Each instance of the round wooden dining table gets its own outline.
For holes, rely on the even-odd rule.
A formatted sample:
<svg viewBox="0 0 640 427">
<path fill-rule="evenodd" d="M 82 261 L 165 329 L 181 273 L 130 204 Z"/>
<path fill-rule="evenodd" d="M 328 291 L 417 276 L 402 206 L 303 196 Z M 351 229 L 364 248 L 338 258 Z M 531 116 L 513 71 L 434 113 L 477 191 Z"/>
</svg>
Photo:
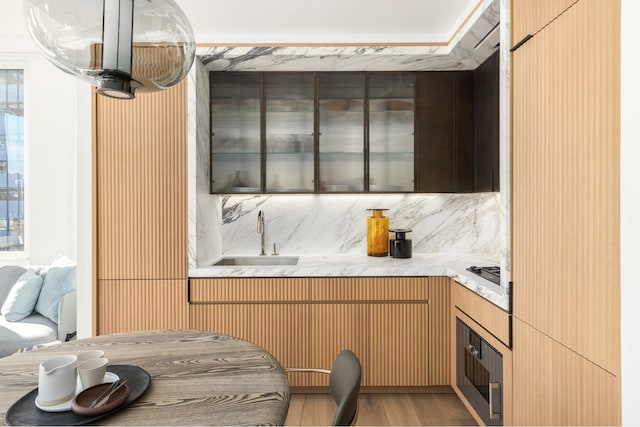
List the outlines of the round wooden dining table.
<svg viewBox="0 0 640 427">
<path fill-rule="evenodd" d="M 150 382 L 143 394 L 124 408 L 91 424 L 118 425 L 283 425 L 287 414 L 289 403 L 289 386 L 285 372 L 277 360 L 265 350 L 255 344 L 227 335 L 194 331 L 161 330 L 122 333 L 76 340 L 15 355 L 0 359 L 0 420 L 5 420 L 5 415 L 13 403 L 38 387 L 38 367 L 41 362 L 57 355 L 78 354 L 91 349 L 103 350 L 111 365 L 130 365 L 140 367 L 149 374 Z"/>
</svg>

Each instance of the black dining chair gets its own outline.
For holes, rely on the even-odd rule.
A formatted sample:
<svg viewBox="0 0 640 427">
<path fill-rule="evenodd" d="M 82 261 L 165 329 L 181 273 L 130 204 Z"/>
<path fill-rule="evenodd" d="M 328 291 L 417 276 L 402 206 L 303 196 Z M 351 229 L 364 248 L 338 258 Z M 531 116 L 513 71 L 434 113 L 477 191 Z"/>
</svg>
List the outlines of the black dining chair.
<svg viewBox="0 0 640 427">
<path fill-rule="evenodd" d="M 345 349 L 339 353 L 334 362 L 331 370 L 312 368 L 286 368 L 285 372 L 316 372 L 329 374 L 329 386 L 330 392 L 337 405 L 337 409 L 332 424 L 334 426 L 342 426 L 353 425 L 356 421 L 358 409 L 358 401 L 361 379 L 362 368 L 359 359 L 351 350 Z"/>
</svg>

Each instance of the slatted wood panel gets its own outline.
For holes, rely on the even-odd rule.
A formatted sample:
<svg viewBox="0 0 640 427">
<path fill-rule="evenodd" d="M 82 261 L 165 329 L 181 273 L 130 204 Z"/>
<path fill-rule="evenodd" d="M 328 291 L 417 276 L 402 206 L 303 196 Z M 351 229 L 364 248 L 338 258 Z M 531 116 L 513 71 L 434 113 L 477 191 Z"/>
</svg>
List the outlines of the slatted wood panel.
<svg viewBox="0 0 640 427">
<path fill-rule="evenodd" d="M 512 189 L 512 240 L 513 312 L 515 316 L 614 374 L 620 373 L 620 192 L 619 173 L 620 151 L 620 0 L 581 0 L 512 55 L 513 72 Z"/>
<path fill-rule="evenodd" d="M 190 309 L 190 329 L 217 332 L 234 336 L 250 341 L 266 349 L 280 362 L 283 367 L 309 367 L 308 344 L 309 332 L 308 309 L 307 304 L 191 304 Z M 308 374 L 300 373 L 289 373 L 289 377 L 291 386 L 308 386 Z"/>
<path fill-rule="evenodd" d="M 279 301 L 308 301 L 308 280 L 304 278 L 209 278 L 205 279 L 191 279 L 191 302 L 256 302 Z"/>
<path fill-rule="evenodd" d="M 428 368 L 428 377 L 427 384 L 431 386 L 436 385 L 450 385 L 450 347 L 451 335 L 449 325 L 450 324 L 451 302 L 450 294 L 451 288 L 451 280 L 447 277 L 428 277 L 428 293 L 429 297 L 427 333 L 427 359 L 425 362 Z"/>
<path fill-rule="evenodd" d="M 132 101 L 116 100 L 96 95 L 95 135 L 96 141 L 96 184 L 97 210 L 95 219 L 97 223 L 97 279 L 187 279 L 187 84 L 185 80 L 174 88 L 156 93 L 140 94 Z"/>
<path fill-rule="evenodd" d="M 369 315 L 369 308 L 367 304 L 312 304 L 310 308 L 310 360 L 309 367 L 315 368 L 330 369 L 338 353 L 344 349 L 350 349 L 359 357 L 363 371 L 363 386 L 369 385 L 367 379 L 369 364 L 369 329 L 368 325 Z M 310 385 L 315 386 L 328 385 L 328 375 L 313 373 L 310 377 Z"/>
<path fill-rule="evenodd" d="M 190 317 L 189 329 L 220 333 L 233 336 L 247 340 L 249 339 L 249 309 L 247 305 L 241 304 L 218 304 L 214 305 L 192 304 L 189 309 Z"/>
<path fill-rule="evenodd" d="M 187 329 L 189 324 L 186 280 L 122 280 L 106 281 L 98 281 L 98 302 L 97 331 L 98 335 L 139 330 L 166 329 Z"/>
<path fill-rule="evenodd" d="M 257 304 L 248 306 L 250 314 L 249 337 L 250 341 L 264 348 L 269 352 L 280 362 L 283 367 L 298 367 L 307 365 L 309 361 L 309 331 L 308 308 L 307 304 Z M 288 373 L 290 386 L 308 386 L 308 374 L 300 373 Z"/>
<path fill-rule="evenodd" d="M 511 0 L 511 26 L 512 46 L 520 41 L 528 34 L 534 34 L 559 15 L 563 11 L 576 2 L 576 0 Z"/>
<path fill-rule="evenodd" d="M 480 324 L 464 313 L 454 306 L 449 321 L 449 328 L 451 332 L 450 344 L 449 342 L 451 371 L 450 383 L 458 396 L 479 424 L 485 424 L 475 410 L 460 391 L 457 385 L 456 356 L 457 358 L 456 337 L 456 318 L 459 318 L 491 345 L 502 355 L 503 370 L 502 393 L 502 421 L 505 426 L 512 425 L 513 421 L 513 372 L 512 351 Z"/>
<path fill-rule="evenodd" d="M 449 279 L 451 283 L 452 299 L 453 305 L 458 308 L 481 325 L 497 338 L 505 345 L 510 345 L 510 338 L 509 315 L 508 313 L 475 293 L 462 285 L 459 284 L 453 280 Z"/>
<path fill-rule="evenodd" d="M 419 386 L 427 384 L 428 376 L 427 360 L 428 304 L 416 303 L 418 304 L 370 304 L 370 366 L 367 384 L 374 386 Z"/>
<path fill-rule="evenodd" d="M 332 277 L 328 278 L 309 278 L 310 288 L 310 301 L 347 301 L 370 300 L 427 300 L 428 296 L 426 283 L 428 278 L 414 277 Z"/>
<path fill-rule="evenodd" d="M 621 425 L 620 388 L 619 379 L 557 342 L 544 335 L 517 319 L 514 319 L 513 381 L 514 391 L 514 420 L 514 425 Z"/>
</svg>

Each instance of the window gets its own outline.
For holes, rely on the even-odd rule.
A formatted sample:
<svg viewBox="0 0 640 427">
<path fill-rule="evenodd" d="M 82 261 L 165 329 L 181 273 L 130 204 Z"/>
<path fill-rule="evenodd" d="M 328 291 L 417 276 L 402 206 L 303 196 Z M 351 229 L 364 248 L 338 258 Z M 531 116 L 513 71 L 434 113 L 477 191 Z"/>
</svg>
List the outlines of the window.
<svg viewBox="0 0 640 427">
<path fill-rule="evenodd" d="M 24 251 L 24 101 L 23 70 L 15 69 L 0 69 L 0 252 L 13 251 L 20 252 Z"/>
</svg>

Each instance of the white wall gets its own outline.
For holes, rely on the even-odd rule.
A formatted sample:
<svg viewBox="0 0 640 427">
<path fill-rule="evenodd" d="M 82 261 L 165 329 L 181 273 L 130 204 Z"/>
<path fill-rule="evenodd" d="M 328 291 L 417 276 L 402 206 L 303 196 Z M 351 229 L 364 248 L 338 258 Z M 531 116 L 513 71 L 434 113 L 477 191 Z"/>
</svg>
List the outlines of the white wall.
<svg viewBox="0 0 640 427">
<path fill-rule="evenodd" d="M 79 169 L 79 164 L 87 161 L 87 148 L 90 152 L 90 133 L 91 121 L 89 87 L 52 66 L 39 52 L 24 29 L 22 13 L 22 1 L 18 0 L 3 1 L 0 17 L 0 66 L 24 67 L 25 71 L 24 79 L 25 91 L 25 175 L 26 251 L 22 256 L 0 259 L 0 263 L 49 264 L 57 255 L 64 254 L 79 261 L 78 277 L 79 307 L 79 333 L 90 333 L 91 306 L 91 275 L 90 271 L 91 249 L 91 232 L 78 226 L 91 222 L 91 195 L 83 194 L 83 200 L 79 201 L 79 189 L 91 185 L 90 153 L 88 159 L 89 172 Z M 83 257 L 88 257 L 89 264 L 79 262 Z M 82 143 L 78 143 L 80 133 L 83 137 Z M 86 98 L 84 104 L 78 101 Z"/>
<path fill-rule="evenodd" d="M 621 75 L 621 249 L 621 300 L 622 354 L 622 420 L 624 425 L 640 425 L 640 411 L 638 407 L 638 384 L 640 384 L 640 366 L 638 362 L 638 355 L 640 334 L 637 329 L 640 324 L 640 311 L 637 306 L 640 301 L 640 287 L 638 283 L 638 262 L 640 258 L 640 186 L 640 170 L 637 165 L 640 160 L 640 147 L 638 140 L 640 129 L 638 99 L 640 99 L 640 85 L 637 78 L 640 67 L 640 56 L 638 56 L 637 43 L 640 38 L 640 2 L 636 0 L 622 0 Z"/>
</svg>

